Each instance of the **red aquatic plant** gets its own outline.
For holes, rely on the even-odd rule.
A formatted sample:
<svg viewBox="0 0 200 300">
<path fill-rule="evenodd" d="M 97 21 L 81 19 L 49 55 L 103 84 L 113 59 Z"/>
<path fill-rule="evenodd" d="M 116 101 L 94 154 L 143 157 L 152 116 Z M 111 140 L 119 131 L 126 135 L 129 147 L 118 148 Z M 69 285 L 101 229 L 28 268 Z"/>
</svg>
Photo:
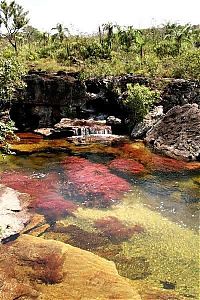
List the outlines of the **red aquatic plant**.
<svg viewBox="0 0 200 300">
<path fill-rule="evenodd" d="M 51 173 L 44 177 L 39 179 L 37 178 L 17 172 L 9 173 L 7 172 L 0 175 L 1 183 L 5 184 L 10 187 L 17 190 L 22 193 L 28 193 L 31 197 L 31 202 L 29 207 L 34 209 L 40 212 L 49 218 L 54 219 L 58 219 L 68 214 L 70 214 L 75 210 L 77 206 L 72 201 L 66 200 L 59 194 L 59 181 L 58 177 L 56 173 Z"/>
<path fill-rule="evenodd" d="M 66 192 L 71 193 L 71 195 L 79 197 L 86 205 L 106 207 L 108 206 L 117 200 L 119 200 L 123 194 L 131 189 L 130 184 L 125 180 L 111 173 L 107 167 L 103 165 L 97 163 L 93 163 L 83 158 L 75 157 L 67 157 L 65 160 L 63 165 L 65 170 L 65 173 L 68 179 L 65 184 L 64 188 Z"/>
<path fill-rule="evenodd" d="M 153 153 L 152 158 L 150 163 L 150 167 L 154 170 L 156 170 L 166 172 L 178 172 L 185 169 L 186 168 L 186 164 L 185 162 L 170 158 L 154 154 Z"/>
<path fill-rule="evenodd" d="M 170 172 L 178 172 L 183 170 L 187 168 L 187 164 L 186 162 L 167 157 L 159 155 L 153 153 L 146 147 L 145 147 L 143 143 L 138 143 L 137 145 L 133 144 L 125 144 L 121 149 L 121 155 L 124 157 L 128 157 L 133 159 L 142 164 L 148 169 L 153 171 Z"/>
<path fill-rule="evenodd" d="M 106 218 L 100 219 L 95 222 L 95 228 L 101 231 L 104 236 L 108 238 L 113 242 L 121 242 L 129 239 L 135 234 L 142 233 L 144 232 L 144 228 L 140 225 L 128 226 L 122 223 L 118 218 L 114 217 L 110 217 Z"/>
<path fill-rule="evenodd" d="M 136 161 L 132 159 L 121 158 L 117 158 L 113 160 L 112 160 L 110 164 L 109 165 L 110 168 L 125 172 L 127 172 L 135 174 L 139 174 L 143 172 L 144 172 L 145 169 L 143 165 Z"/>
<path fill-rule="evenodd" d="M 65 258 L 61 253 L 54 251 L 48 253 L 44 253 L 42 257 L 37 257 L 35 261 L 32 262 L 32 267 L 34 271 L 33 275 L 32 275 L 34 279 L 38 279 L 45 283 L 49 284 L 53 284 L 62 282 L 64 276 L 63 269 L 64 262 Z"/>
</svg>

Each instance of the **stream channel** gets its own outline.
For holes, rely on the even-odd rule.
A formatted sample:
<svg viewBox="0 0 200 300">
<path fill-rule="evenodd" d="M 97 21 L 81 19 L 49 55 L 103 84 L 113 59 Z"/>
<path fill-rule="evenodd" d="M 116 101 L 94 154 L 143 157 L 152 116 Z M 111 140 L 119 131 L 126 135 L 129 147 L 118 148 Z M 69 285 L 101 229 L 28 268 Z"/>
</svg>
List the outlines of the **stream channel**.
<svg viewBox="0 0 200 300">
<path fill-rule="evenodd" d="M 198 237 L 200 186 L 200 172 L 198 163 L 185 163 L 153 154 L 141 143 L 128 143 L 117 146 L 103 145 L 75 147 L 69 151 L 60 151 L 56 153 L 49 151 L 7 156 L 1 160 L 1 182 L 6 185 L 21 192 L 30 194 L 33 200 L 33 204 L 29 209 L 34 213 L 43 214 L 50 227 L 40 235 L 46 239 L 55 239 L 92 252 L 115 262 L 119 274 L 132 280 L 155 287 L 173 290 L 189 299 L 198 299 L 199 277 L 199 241 Z"/>
</svg>

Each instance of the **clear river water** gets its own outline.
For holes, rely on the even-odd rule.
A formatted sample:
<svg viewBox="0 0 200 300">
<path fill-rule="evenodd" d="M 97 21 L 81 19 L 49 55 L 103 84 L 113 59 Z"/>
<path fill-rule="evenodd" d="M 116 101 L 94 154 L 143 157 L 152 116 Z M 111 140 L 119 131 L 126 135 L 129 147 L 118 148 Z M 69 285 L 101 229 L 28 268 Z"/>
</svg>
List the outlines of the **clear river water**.
<svg viewBox="0 0 200 300">
<path fill-rule="evenodd" d="M 76 147 L 68 151 L 53 153 L 49 151 L 39 151 L 35 153 L 6 156 L 0 163 L 2 183 L 24 193 L 28 193 L 32 198 L 30 209 L 33 213 L 43 214 L 50 227 L 40 235 L 44 238 L 59 240 L 92 252 L 115 262 L 119 273 L 124 276 L 142 285 L 148 284 L 156 288 L 172 290 L 189 299 L 199 299 L 199 239 L 198 235 L 199 225 L 200 172 L 198 163 L 184 163 L 153 154 L 140 143 L 130 143 L 117 146 L 109 146 L 103 145 Z"/>
</svg>

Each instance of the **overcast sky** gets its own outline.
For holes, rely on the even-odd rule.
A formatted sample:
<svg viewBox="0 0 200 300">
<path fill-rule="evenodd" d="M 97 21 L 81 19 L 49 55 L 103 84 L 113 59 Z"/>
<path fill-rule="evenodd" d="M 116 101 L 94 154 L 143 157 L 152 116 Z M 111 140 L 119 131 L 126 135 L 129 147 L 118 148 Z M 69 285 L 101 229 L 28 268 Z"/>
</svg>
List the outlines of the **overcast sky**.
<svg viewBox="0 0 200 300">
<path fill-rule="evenodd" d="M 61 23 L 67 27 L 73 28 L 78 31 L 91 33 L 97 31 L 98 26 L 109 21 L 121 25 L 132 25 L 135 27 L 146 27 L 166 23 L 167 21 L 183 23 L 200 24 L 200 0 L 119 0 L 40 0 L 16 0 L 17 3 L 22 5 L 24 9 L 29 11 L 30 24 L 42 30 L 48 31 L 58 23 Z"/>
</svg>

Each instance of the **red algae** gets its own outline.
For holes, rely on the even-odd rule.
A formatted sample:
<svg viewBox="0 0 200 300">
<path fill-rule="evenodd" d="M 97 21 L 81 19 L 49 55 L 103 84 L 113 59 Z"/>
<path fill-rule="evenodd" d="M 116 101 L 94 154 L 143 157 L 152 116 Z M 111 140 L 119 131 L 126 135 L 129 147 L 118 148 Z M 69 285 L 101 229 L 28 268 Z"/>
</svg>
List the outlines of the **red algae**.
<svg viewBox="0 0 200 300">
<path fill-rule="evenodd" d="M 144 172 L 145 169 L 143 165 L 136 161 L 131 159 L 121 158 L 117 158 L 113 160 L 112 160 L 109 166 L 111 169 L 115 169 L 120 171 L 127 172 L 135 174 L 139 174 Z"/>
<path fill-rule="evenodd" d="M 106 218 L 100 219 L 95 222 L 95 228 L 101 231 L 104 236 L 108 238 L 113 242 L 115 243 L 122 242 L 129 239 L 135 234 L 143 233 L 145 231 L 143 227 L 140 225 L 128 226 L 122 223 L 118 218 L 114 217 L 110 217 Z"/>
<path fill-rule="evenodd" d="M 179 172 L 183 170 L 187 169 L 187 166 L 189 163 L 171 158 L 167 157 L 166 157 L 152 153 L 149 149 L 145 147 L 143 143 L 138 143 L 136 144 L 125 144 L 121 149 L 122 156 L 131 158 L 142 164 L 148 169 L 153 171 L 172 172 Z"/>
<path fill-rule="evenodd" d="M 157 155 L 153 154 L 152 157 L 151 164 L 150 162 L 151 169 L 165 172 L 169 171 L 170 172 L 177 172 L 186 169 L 186 162 L 185 162 L 170 158 Z"/>
<path fill-rule="evenodd" d="M 32 196 L 32 201 L 28 208 L 32 208 L 43 214 L 48 218 L 56 220 L 68 214 L 70 214 L 78 207 L 72 201 L 66 200 L 57 192 L 58 187 L 57 186 L 58 179 L 57 174 L 53 173 L 48 174 L 46 177 L 41 179 L 33 178 L 31 176 L 25 175 L 19 172 L 7 173 L 8 172 L 0 174 L 1 183 L 2 183 L 12 188 L 17 190 L 22 193 L 26 193 Z"/>
<path fill-rule="evenodd" d="M 110 205 L 121 198 L 123 194 L 131 189 L 131 185 L 125 180 L 111 173 L 107 167 L 103 165 L 97 163 L 93 163 L 83 158 L 77 157 L 67 157 L 65 160 L 63 165 L 67 175 L 68 179 L 64 188 L 69 191 L 71 186 L 71 192 L 74 193 L 82 199 L 85 205 L 95 207 L 106 207 Z"/>
</svg>

